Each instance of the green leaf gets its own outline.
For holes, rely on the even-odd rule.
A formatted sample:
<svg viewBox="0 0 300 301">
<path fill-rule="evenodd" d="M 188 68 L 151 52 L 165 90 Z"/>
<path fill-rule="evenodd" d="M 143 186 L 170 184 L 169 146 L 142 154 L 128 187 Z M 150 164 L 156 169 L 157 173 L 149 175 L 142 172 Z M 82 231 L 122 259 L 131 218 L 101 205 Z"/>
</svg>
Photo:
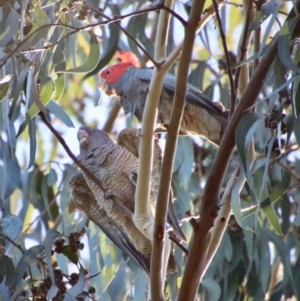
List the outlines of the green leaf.
<svg viewBox="0 0 300 301">
<path fill-rule="evenodd" d="M 47 181 L 48 187 L 49 187 L 55 184 L 57 180 L 57 175 L 56 171 L 52 168 L 51 168 L 48 175 L 47 176 Z"/>
<path fill-rule="evenodd" d="M 280 199 L 284 194 L 289 186 L 291 181 L 291 178 L 290 173 L 284 170 L 281 170 L 281 180 L 279 184 L 273 193 L 270 195 L 259 204 L 259 210 L 272 204 Z M 257 205 L 253 206 L 251 207 L 253 208 L 246 208 L 242 210 L 243 214 L 242 218 L 244 218 L 256 212 L 257 210 Z"/>
<path fill-rule="evenodd" d="M 10 98 L 13 98 L 9 111 L 8 117 L 10 118 L 8 119 L 12 119 L 14 111 L 15 111 L 18 99 L 22 89 L 23 89 L 23 86 L 28 73 L 28 70 L 30 62 L 31 61 L 22 62 L 22 64 L 20 66 L 21 69 L 19 75 L 18 73 L 18 78 L 17 83 L 11 90 Z"/>
<path fill-rule="evenodd" d="M 264 35 L 260 44 L 260 48 L 259 52 L 261 53 L 264 49 L 267 41 L 269 39 L 271 30 L 273 29 L 274 23 L 276 19 L 278 16 L 279 11 L 280 7 L 280 5 L 277 5 L 271 16 L 270 20 L 264 33 Z M 276 43 L 277 41 L 276 37 L 276 34 L 274 38 L 273 38 Z M 268 45 L 272 44 L 273 40 L 270 44 Z"/>
<path fill-rule="evenodd" d="M 297 118 L 294 123 L 294 131 L 296 139 L 297 142 L 300 147 L 300 113 L 297 117 Z"/>
<path fill-rule="evenodd" d="M 277 233 L 278 234 L 282 236 L 283 235 L 282 232 L 281 225 L 280 225 L 278 217 L 271 203 L 269 203 L 271 204 L 262 208 L 262 209 L 264 213 L 268 219 L 270 223 L 274 229 Z"/>
<path fill-rule="evenodd" d="M 5 255 L 0 253 L 0 267 L 1 265 L 0 274 L 0 283 L 2 283 L 5 276 L 5 285 L 10 286 L 13 284 L 15 276 L 15 268 L 11 258 Z M 0 295 L 1 297 L 1 292 Z"/>
<path fill-rule="evenodd" d="M 241 210 L 241 206 L 240 193 L 242 186 L 244 182 L 244 175 L 241 173 L 236 181 L 231 193 L 231 202 L 232 210 L 234 214 L 235 218 L 237 222 L 242 228 L 246 229 L 246 225 L 243 218 Z"/>
<path fill-rule="evenodd" d="M 53 100 L 56 101 L 58 101 L 61 97 L 62 96 L 65 89 L 66 79 L 66 74 L 62 73 L 60 74 L 55 74 L 57 75 L 57 79 L 55 81 L 55 95 L 53 96 Z M 63 52 L 58 46 L 53 56 L 54 72 L 56 72 L 60 70 L 65 70 L 66 66 L 66 60 Z"/>
<path fill-rule="evenodd" d="M 56 103 L 51 100 L 46 106 L 47 109 L 58 118 L 62 121 L 63 121 L 63 123 L 69 127 L 74 127 L 74 125 L 71 119 L 70 118 L 62 108 Z"/>
<path fill-rule="evenodd" d="M 3 16 L 2 17 L 2 21 L 0 24 L 1 29 L 0 34 L 0 47 L 5 47 L 7 44 L 13 37 L 17 33 L 19 26 L 19 16 L 17 12 L 9 6 L 6 6 L 11 9 L 7 17 Z"/>
<path fill-rule="evenodd" d="M 250 62 L 256 59 L 261 57 L 267 53 L 269 49 L 273 44 L 274 43 L 272 40 L 272 42 L 265 46 L 259 51 L 254 54 L 248 58 L 242 61 L 236 63 L 232 65 L 231 64 L 231 69 L 233 70 L 238 68 L 245 64 Z"/>
<path fill-rule="evenodd" d="M 189 161 L 188 155 L 189 157 L 190 153 L 190 149 L 192 146 L 192 141 L 190 137 L 179 137 L 176 151 L 174 163 L 173 168 L 173 173 L 175 173 L 185 162 Z"/>
<path fill-rule="evenodd" d="M 13 75 L 11 73 L 10 75 L 6 75 L 0 82 L 0 103 L 3 100 L 7 93 L 9 88 L 10 81 Z"/>
<path fill-rule="evenodd" d="M 297 208 L 296 215 L 294 219 L 294 222 L 297 227 L 299 227 L 300 225 L 300 205 L 298 205 Z"/>
<path fill-rule="evenodd" d="M 46 82 L 43 84 L 40 93 L 38 92 L 37 88 L 31 89 L 31 91 L 34 102 L 27 112 L 26 115 L 29 119 L 31 119 L 37 115 L 40 111 L 40 109 L 36 103 L 40 103 L 44 106 L 46 106 L 49 102 L 53 94 L 54 90 L 54 83 L 51 78 L 47 78 Z M 36 85 L 36 84 L 33 80 L 32 86 Z"/>
<path fill-rule="evenodd" d="M 35 161 L 36 151 L 36 127 L 35 120 L 33 119 L 31 120 L 30 120 L 28 124 L 29 140 L 30 146 L 29 161 L 27 169 L 28 169 L 33 165 Z"/>
<path fill-rule="evenodd" d="M 277 5 L 277 0 L 271 0 L 267 2 L 266 2 L 262 5 L 261 9 L 257 14 L 255 18 L 250 25 L 248 30 L 250 31 L 254 31 L 258 29 L 263 22 L 272 14 L 273 14 L 278 4 Z"/>
<path fill-rule="evenodd" d="M 109 35 L 109 39 L 106 40 L 108 41 L 103 41 L 103 44 L 104 52 L 102 56 L 94 70 L 93 70 L 84 76 L 82 80 L 83 80 L 91 76 L 96 74 L 110 62 L 117 50 L 120 37 L 120 29 L 114 24 L 110 24 L 108 25 Z M 120 10 L 118 6 L 117 5 L 113 5 L 113 9 L 114 8 L 116 7 L 116 11 L 112 11 L 114 15 L 120 15 Z"/>
<path fill-rule="evenodd" d="M 9 300 L 12 301 L 19 300 L 18 296 L 24 291 L 26 292 L 30 290 L 30 289 L 36 281 L 31 279 L 30 279 L 21 283 L 17 286 L 12 295 L 11 295 Z"/>
<path fill-rule="evenodd" d="M 94 34 L 92 34 L 90 40 L 90 50 L 87 58 L 85 62 L 81 66 L 67 70 L 62 70 L 56 72 L 58 73 L 87 73 L 95 69 L 100 59 L 100 50 L 97 38 Z"/>
<path fill-rule="evenodd" d="M 253 135 L 257 128 L 262 125 L 263 120 L 265 118 L 263 114 L 253 113 L 246 113 L 241 119 L 236 129 L 235 138 L 237 149 L 239 153 L 240 158 L 242 165 L 242 169 L 245 174 L 250 187 L 252 187 L 252 177 L 249 164 L 247 155 L 250 142 Z"/>
<path fill-rule="evenodd" d="M 284 84 L 286 81 L 286 76 L 285 76 L 287 72 L 286 68 L 282 63 L 280 60 L 278 55 L 276 55 L 273 66 L 275 82 L 276 84 L 276 88 L 283 86 L 283 88 L 279 92 L 280 97 L 288 97 L 289 95 L 288 91 L 287 86 L 284 86 Z"/>
<path fill-rule="evenodd" d="M 57 231 L 52 229 L 51 229 L 47 231 L 45 239 L 45 257 L 47 264 L 49 272 L 49 273 L 52 283 L 55 283 L 55 281 L 52 263 L 51 261 L 52 251 L 52 245 L 55 240 L 62 235 Z"/>
<path fill-rule="evenodd" d="M 295 284 L 293 280 L 289 256 L 289 251 L 282 237 L 279 236 L 272 231 L 267 230 L 263 228 L 261 228 L 261 235 L 264 235 L 264 239 L 267 240 L 271 241 L 274 245 L 279 256 L 280 256 L 282 264 L 284 268 L 283 282 L 284 284 L 288 282 L 289 280 L 295 291 Z"/>
<path fill-rule="evenodd" d="M 0 159 L 4 161 L 2 165 L 0 165 L 0 196 L 4 199 L 8 198 L 15 190 L 20 184 L 21 176 L 21 172 L 20 167 L 18 162 L 14 156 L 14 153 L 9 149 L 10 147 L 7 143 L 3 142 L 3 144 L 0 143 Z"/>
<path fill-rule="evenodd" d="M 201 281 L 201 286 L 203 286 L 208 292 L 208 300 L 213 301 L 218 301 L 220 298 L 221 294 L 221 290 L 220 286 L 215 280 L 206 278 Z"/>
<path fill-rule="evenodd" d="M 293 61 L 291 57 L 291 37 L 298 21 L 298 17 L 297 17 L 289 19 L 285 22 L 279 33 L 278 40 L 278 55 L 281 61 L 288 69 L 300 74 L 300 69 Z"/>
<path fill-rule="evenodd" d="M 191 177 L 194 162 L 193 143 L 190 137 L 179 137 L 176 151 L 175 160 L 176 165 L 177 166 L 173 167 L 173 172 L 177 171 L 178 169 L 178 176 L 180 180 L 180 184 L 183 185 L 184 189 L 187 190 Z M 179 167 L 177 167 L 178 165 L 179 163 Z"/>
<path fill-rule="evenodd" d="M 47 14 L 42 10 L 40 5 L 35 5 L 34 8 L 34 18 L 32 22 L 33 27 L 24 39 L 20 42 L 21 46 L 17 49 L 20 50 L 26 50 L 31 48 L 32 47 L 36 47 L 38 43 L 44 41 L 45 36 L 50 32 L 52 26 L 46 26 L 50 23 Z"/>
<path fill-rule="evenodd" d="M 77 283 L 71 288 L 66 291 L 66 296 L 70 297 L 73 299 L 77 297 L 84 289 L 85 285 L 85 276 L 84 269 L 80 263 L 79 266 L 80 264 L 79 274 L 79 278 Z"/>
<path fill-rule="evenodd" d="M 300 77 L 299 77 L 293 82 L 292 87 L 292 106 L 295 119 L 298 115 L 300 115 Z"/>
<path fill-rule="evenodd" d="M 11 214 L 7 216 L 1 221 L 2 230 L 4 234 L 13 240 L 17 237 L 22 230 L 23 224 L 21 219 L 17 216 Z"/>
<path fill-rule="evenodd" d="M 258 242 L 259 246 L 258 244 L 259 259 L 260 257 L 259 264 L 259 269 L 260 279 L 263 289 L 263 291 L 267 291 L 269 284 L 270 275 L 271 271 L 271 262 L 269 244 L 268 240 L 264 239 L 260 236 Z"/>
<path fill-rule="evenodd" d="M 48 187 L 49 189 L 48 182 L 48 178 L 43 176 L 42 183 L 42 185 L 41 189 L 43 201 L 48 214 L 51 219 L 53 220 L 53 219 L 50 208 L 49 204 L 48 193 Z"/>
<path fill-rule="evenodd" d="M 264 98 L 265 99 L 269 99 L 274 95 L 275 95 L 279 92 L 283 90 L 283 89 L 291 84 L 300 77 L 298 76 L 300 75 L 295 75 L 293 76 L 286 81 L 279 87 L 277 88 L 274 86 L 272 93 L 268 94 L 269 95 Z"/>
<path fill-rule="evenodd" d="M 45 251 L 45 247 L 42 245 L 37 245 L 32 247 L 26 251 L 25 252 L 19 261 L 16 268 L 16 273 L 13 285 L 12 284 L 12 289 L 15 289 L 18 285 L 22 279 L 26 270 L 32 261 L 34 260 L 39 256 Z M 53 266 L 50 263 L 51 267 Z M 49 269 L 49 264 L 48 267 Z"/>
<path fill-rule="evenodd" d="M 49 289 L 49 290 L 47 294 L 47 300 L 51 300 L 56 296 L 59 291 L 58 287 L 55 285 L 53 286 Z"/>
</svg>

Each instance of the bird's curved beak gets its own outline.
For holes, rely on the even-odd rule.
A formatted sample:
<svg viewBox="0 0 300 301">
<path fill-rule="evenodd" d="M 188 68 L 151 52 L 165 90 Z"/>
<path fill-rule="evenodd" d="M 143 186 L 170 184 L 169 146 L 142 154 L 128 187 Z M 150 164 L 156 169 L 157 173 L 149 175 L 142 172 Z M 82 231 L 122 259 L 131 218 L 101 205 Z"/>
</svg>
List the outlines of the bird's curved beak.
<svg viewBox="0 0 300 301">
<path fill-rule="evenodd" d="M 107 79 L 103 78 L 100 77 L 98 81 L 98 86 L 101 90 L 102 89 L 106 86 L 106 80 Z"/>
<path fill-rule="evenodd" d="M 79 129 L 77 135 L 80 145 L 80 146 L 85 147 L 88 143 L 88 139 L 89 135 L 85 130 L 81 129 Z"/>
</svg>

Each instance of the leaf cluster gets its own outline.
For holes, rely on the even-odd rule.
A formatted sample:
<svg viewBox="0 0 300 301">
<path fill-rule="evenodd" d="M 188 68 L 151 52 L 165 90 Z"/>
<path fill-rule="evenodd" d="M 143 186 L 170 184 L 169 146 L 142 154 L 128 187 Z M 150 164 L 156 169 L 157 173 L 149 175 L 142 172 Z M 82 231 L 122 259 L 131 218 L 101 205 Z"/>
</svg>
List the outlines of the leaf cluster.
<svg viewBox="0 0 300 301">
<path fill-rule="evenodd" d="M 104 100 L 99 104 L 101 115 L 89 117 L 91 104 L 99 98 L 96 74 L 111 61 L 117 49 L 130 49 L 138 55 L 144 67 L 154 62 L 148 58 L 153 57 L 158 13 L 155 6 L 146 7 L 143 1 L 57 1 L 56 0 L 0 1 L 0 134 L 0 201 L 1 209 L 0 232 L 0 295 L 5 300 L 87 299 L 120 300 L 146 300 L 148 291 L 148 278 L 123 254 L 81 213 L 75 210 L 69 200 L 68 181 L 77 169 L 61 149 L 60 143 L 50 133 L 40 118 L 40 111 L 56 128 L 59 135 L 65 135 L 70 128 L 84 124 L 103 127 L 114 101 Z M 300 200 L 299 196 L 300 168 L 299 150 L 300 138 L 300 79 L 299 14 L 286 20 L 286 13 L 295 5 L 290 1 L 279 4 L 274 0 L 256 1 L 253 5 L 255 16 L 246 31 L 254 34 L 248 49 L 250 55 L 238 55 L 236 47 L 236 31 L 246 19 L 247 13 L 243 7 L 226 6 L 220 10 L 230 61 L 223 54 L 220 37 L 214 29 L 217 23 L 210 21 L 196 37 L 188 81 L 216 101 L 221 101 L 226 108 L 231 108 L 232 94 L 227 72 L 232 72 L 236 91 L 243 67 L 247 66 L 250 78 L 276 42 L 277 50 L 252 110 L 244 113 L 233 135 L 236 146 L 225 174 L 219 197 L 224 196 L 227 184 L 238 168 L 239 172 L 229 196 L 218 208 L 231 205 L 232 213 L 221 242 L 198 290 L 198 297 L 204 300 L 263 300 L 300 299 L 299 283 L 300 279 Z M 203 192 L 218 150 L 201 138 L 179 137 L 173 170 L 172 185 L 177 215 L 190 242 L 194 234 L 193 224 L 185 221 L 199 217 Z M 165 293 L 172 301 L 177 299 L 188 257 L 181 249 L 176 247 L 175 256 L 179 266 L 179 272 L 168 276 Z M 168 54 L 174 49 L 183 35 L 182 22 L 174 15 L 171 20 L 168 41 Z M 125 119 L 122 114 L 117 114 L 112 132 L 119 132 L 120 125 L 134 126 L 138 123 L 133 117 Z M 181 12 L 181 17 L 187 19 L 190 9 L 189 3 L 175 3 L 174 12 Z M 177 63 L 170 70 L 176 74 Z M 191 244 L 183 243 L 184 247 L 189 250 Z M 242 96 L 236 99 L 237 107 Z M 166 141 L 162 134 L 160 142 Z"/>
</svg>

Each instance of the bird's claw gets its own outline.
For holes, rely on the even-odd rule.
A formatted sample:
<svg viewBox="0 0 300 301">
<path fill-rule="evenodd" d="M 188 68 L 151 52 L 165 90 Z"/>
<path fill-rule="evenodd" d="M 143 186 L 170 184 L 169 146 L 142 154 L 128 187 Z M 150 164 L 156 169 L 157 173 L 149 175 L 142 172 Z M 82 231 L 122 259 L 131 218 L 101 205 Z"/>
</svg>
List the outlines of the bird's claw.
<svg viewBox="0 0 300 301">
<path fill-rule="evenodd" d="M 104 197 L 105 200 L 112 199 L 112 198 L 116 198 L 117 197 L 114 191 L 112 190 L 107 190 L 109 191 L 105 192 Z"/>
<path fill-rule="evenodd" d="M 137 173 L 132 171 L 130 172 L 128 172 L 128 177 L 131 182 L 135 187 L 137 183 Z"/>
</svg>

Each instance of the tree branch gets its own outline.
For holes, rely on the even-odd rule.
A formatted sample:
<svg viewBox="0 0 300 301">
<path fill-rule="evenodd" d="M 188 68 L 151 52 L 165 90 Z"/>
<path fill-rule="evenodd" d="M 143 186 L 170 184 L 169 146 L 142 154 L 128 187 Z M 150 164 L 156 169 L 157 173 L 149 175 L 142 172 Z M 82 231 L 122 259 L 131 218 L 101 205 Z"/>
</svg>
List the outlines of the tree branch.
<svg viewBox="0 0 300 301">
<path fill-rule="evenodd" d="M 117 101 L 113 100 L 112 107 L 110 110 L 108 117 L 103 127 L 103 130 L 108 133 L 111 132 L 115 121 L 119 113 L 121 107 L 119 103 Z"/>
<path fill-rule="evenodd" d="M 179 15 L 174 12 L 172 13 L 168 7 L 164 5 L 164 0 L 156 5 L 152 5 L 149 7 L 135 12 L 117 16 L 111 18 L 105 15 L 101 10 L 90 7 L 91 9 L 107 19 L 104 21 L 86 25 L 81 27 L 76 27 L 71 25 L 65 24 L 45 24 L 39 27 L 34 31 L 26 36 L 23 40 L 19 42 L 17 46 L 8 53 L 0 65 L 0 69 L 6 64 L 7 60 L 11 58 L 14 54 L 18 52 L 24 44 L 38 32 L 43 29 L 54 26 L 57 27 L 62 27 L 71 29 L 72 31 L 68 33 L 63 37 L 54 43 L 42 47 L 37 49 L 33 49 L 21 50 L 24 52 L 31 51 L 40 50 L 44 49 L 45 50 L 55 46 L 64 40 L 69 36 L 75 33 L 91 28 L 106 25 L 117 22 L 130 17 L 136 16 L 150 12 L 160 10 L 166 10 L 177 18 L 179 17 L 179 21 L 184 25 L 184 21 Z M 139 48 L 147 55 L 150 60 L 153 60 L 144 47 L 141 45 L 134 39 L 130 35 L 127 31 L 118 24 L 116 24 L 129 38 L 133 39 Z"/>
<path fill-rule="evenodd" d="M 231 95 L 230 114 L 231 116 L 233 112 L 235 107 L 236 101 L 236 92 L 234 84 L 233 76 L 231 68 L 231 62 L 228 51 L 226 39 L 223 28 L 222 22 L 220 17 L 219 12 L 218 4 L 216 0 L 212 0 L 215 11 L 216 17 L 218 24 L 219 29 L 223 47 L 226 61 L 226 67 L 229 79 Z"/>
<path fill-rule="evenodd" d="M 177 46 L 167 58 L 165 62 L 163 63 L 162 67 L 165 68 L 169 69 L 179 56 L 181 52 L 183 45 L 183 40 L 182 42 L 177 45 Z M 198 24 L 197 33 L 205 26 L 210 19 L 215 13 L 215 10 L 213 6 L 211 6 L 206 9 L 204 14 L 202 14 L 200 22 Z M 219 3 L 219 7 L 221 7 L 227 3 L 221 2 L 223 3 Z"/>
<path fill-rule="evenodd" d="M 201 1 L 195 0 L 192 5 L 187 24 L 185 28 L 185 35 L 183 43 L 182 52 L 179 63 L 177 80 L 171 115 L 167 132 L 168 133 L 166 142 L 165 153 L 166 154 L 163 158 L 163 162 L 159 187 L 155 219 L 154 237 L 152 253 L 158 256 L 161 254 L 164 246 L 163 241 L 159 237 L 165 237 L 165 226 L 167 214 L 169 192 L 169 188 L 171 184 L 171 179 L 175 153 L 180 125 L 184 111 L 186 87 L 190 61 L 192 54 L 195 37 L 198 29 L 198 25 L 204 5 L 205 0 Z M 154 264 L 156 263 L 153 259 L 151 262 L 151 274 L 153 269 L 159 266 Z M 151 283 L 151 287 L 152 293 L 155 288 Z"/>
<path fill-rule="evenodd" d="M 257 67 L 242 96 L 239 103 L 234 112 L 223 137 L 216 157 L 214 161 L 205 187 L 200 210 L 200 217 L 199 226 L 195 231 L 188 258 L 186 268 L 189 272 L 184 274 L 180 295 L 178 301 L 185 300 L 194 300 L 196 296 L 203 271 L 205 267 L 204 263 L 206 258 L 208 241 L 210 240 L 210 232 L 217 216 L 217 211 L 219 204 L 219 199 L 220 191 L 224 176 L 226 170 L 235 144 L 234 135 L 236 128 L 241 118 L 255 102 L 263 85 L 263 81 L 277 53 L 277 38 L 272 43 L 267 54 L 266 54 Z M 293 8 L 287 19 L 294 17 L 295 13 Z M 299 36 L 300 20 L 295 27 Z M 300 1 L 298 0 L 297 5 L 298 11 L 300 8 Z"/>
<path fill-rule="evenodd" d="M 0 236 L 2 236 L 2 237 L 13 245 L 20 250 L 23 255 L 25 252 L 25 251 L 22 247 L 22 246 L 16 243 L 16 242 L 6 235 L 4 233 L 0 232 Z"/>
<path fill-rule="evenodd" d="M 248 50 L 250 45 L 253 32 L 248 30 L 249 26 L 255 18 L 252 0 L 243 0 L 244 12 L 246 18 L 244 19 L 243 28 L 241 36 L 239 40 L 237 56 L 237 63 L 247 59 L 248 55 Z M 235 87 L 238 93 L 238 96 L 241 96 L 247 85 L 249 81 L 249 64 L 244 64 L 236 70 Z"/>
</svg>

